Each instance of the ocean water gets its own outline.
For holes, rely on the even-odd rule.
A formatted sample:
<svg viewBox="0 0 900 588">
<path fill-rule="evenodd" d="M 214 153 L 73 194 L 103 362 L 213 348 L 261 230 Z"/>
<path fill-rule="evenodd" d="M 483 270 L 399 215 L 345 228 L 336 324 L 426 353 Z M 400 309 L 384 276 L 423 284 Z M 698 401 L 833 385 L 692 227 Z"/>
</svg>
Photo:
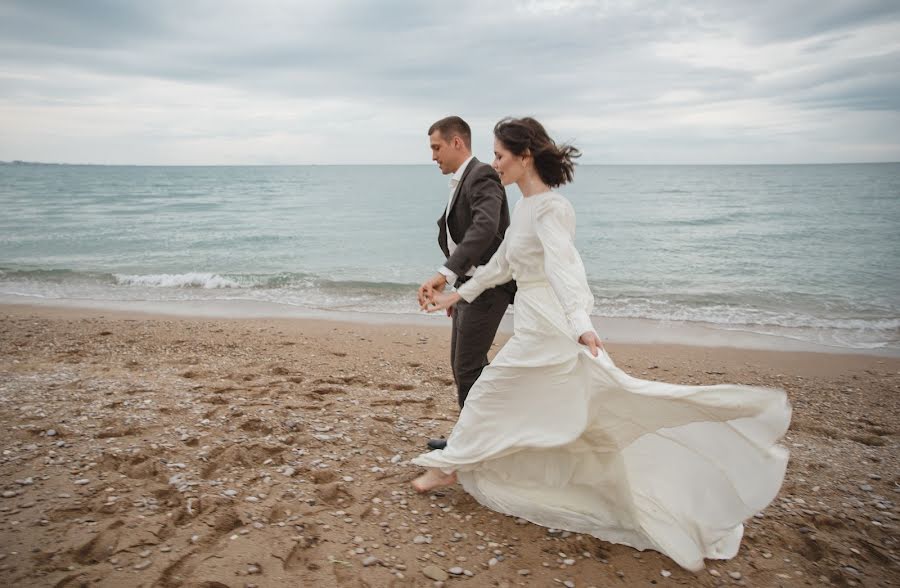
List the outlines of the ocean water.
<svg viewBox="0 0 900 588">
<path fill-rule="evenodd" d="M 291 309 L 416 314 L 415 289 L 443 260 L 436 243 L 437 221 L 447 200 L 447 179 L 433 166 L 151 167 L 37 165 L 0 165 L 0 301 L 199 302 L 256 301 Z M 724 331 L 759 333 L 846 349 L 900 350 L 900 163 L 782 166 L 578 166 L 575 183 L 560 190 L 572 201 L 578 216 L 578 243 L 596 299 L 595 322 L 602 326 L 604 317 L 649 319 L 674 324 L 699 324 Z M 511 206 L 521 195 L 513 186 L 508 190 Z"/>
</svg>

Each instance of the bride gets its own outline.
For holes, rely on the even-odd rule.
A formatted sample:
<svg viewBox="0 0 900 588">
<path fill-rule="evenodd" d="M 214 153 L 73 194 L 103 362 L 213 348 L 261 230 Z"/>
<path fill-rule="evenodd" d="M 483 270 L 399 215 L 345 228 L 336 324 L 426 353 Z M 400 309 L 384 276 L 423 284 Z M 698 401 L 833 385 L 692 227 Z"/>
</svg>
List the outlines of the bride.
<svg viewBox="0 0 900 588">
<path fill-rule="evenodd" d="M 580 257 L 574 246 L 575 212 L 566 198 L 551 189 L 572 181 L 577 148 L 556 145 L 536 119 L 502 119 L 495 127 L 495 158 L 493 165 L 505 186 L 516 182 L 522 193 L 501 246 L 492 259 L 454 293 L 432 293 L 426 309 L 436 313 L 463 299 L 470 302 L 485 290 L 514 278 L 517 282 L 513 335 L 472 388 L 444 449 L 422 454 L 412 462 L 429 469 L 412 483 L 419 493 L 457 483 L 486 507 L 549 527 L 589 534 L 606 541 L 662 552 L 687 570 L 703 569 L 704 558 L 727 559 L 737 554 L 743 532 L 743 522 L 775 498 L 784 477 L 788 454 L 777 442 L 788 428 L 791 410 L 783 390 L 733 385 L 690 386 L 635 379 L 615 366 L 588 318 L 594 302 Z"/>
</svg>

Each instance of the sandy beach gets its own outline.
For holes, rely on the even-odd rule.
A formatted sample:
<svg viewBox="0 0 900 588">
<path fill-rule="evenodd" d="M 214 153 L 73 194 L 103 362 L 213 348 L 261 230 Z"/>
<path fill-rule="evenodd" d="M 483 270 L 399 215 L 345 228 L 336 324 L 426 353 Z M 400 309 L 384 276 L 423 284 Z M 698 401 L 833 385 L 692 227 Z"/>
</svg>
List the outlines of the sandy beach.
<svg viewBox="0 0 900 588">
<path fill-rule="evenodd" d="M 897 501 L 900 496 L 900 358 L 665 345 L 609 344 L 609 353 L 619 366 L 638 377 L 690 384 L 741 383 L 785 388 L 795 410 L 785 445 L 792 451 L 786 481 L 776 501 L 748 522 L 740 554 L 731 561 L 709 561 L 707 569 L 694 575 L 663 556 L 532 524 L 488 511 L 456 487 L 420 497 L 407 484 L 421 470 L 408 464 L 429 438 L 448 434 L 458 414 L 448 361 L 449 328 L 414 324 L 388 325 L 296 319 L 209 319 L 92 310 L 0 305 L 0 424 L 4 431 L 0 461 L 0 583 L 7 586 L 208 587 L 355 586 L 720 586 L 896 586 L 900 581 Z"/>
</svg>

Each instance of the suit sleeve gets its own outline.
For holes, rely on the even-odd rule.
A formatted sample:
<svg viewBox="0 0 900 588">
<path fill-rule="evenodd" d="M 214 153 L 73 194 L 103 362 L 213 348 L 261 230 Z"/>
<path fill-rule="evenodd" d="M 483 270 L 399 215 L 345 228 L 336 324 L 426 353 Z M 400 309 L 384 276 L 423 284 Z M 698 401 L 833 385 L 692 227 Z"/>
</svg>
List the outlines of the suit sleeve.
<svg viewBox="0 0 900 588">
<path fill-rule="evenodd" d="M 478 174 L 468 191 L 472 214 L 472 223 L 453 253 L 443 266 L 460 276 L 466 275 L 470 268 L 477 265 L 484 253 L 498 235 L 499 226 L 505 194 L 498 176 L 490 167 L 472 171 Z"/>
<path fill-rule="evenodd" d="M 575 339 L 579 339 L 584 332 L 595 332 L 589 314 L 594 304 L 594 298 L 587 282 L 586 273 L 581 258 L 574 245 L 575 223 L 574 210 L 566 200 L 548 198 L 535 208 L 535 229 L 544 251 L 544 269 L 551 287 L 562 306 L 571 326 Z"/>
</svg>

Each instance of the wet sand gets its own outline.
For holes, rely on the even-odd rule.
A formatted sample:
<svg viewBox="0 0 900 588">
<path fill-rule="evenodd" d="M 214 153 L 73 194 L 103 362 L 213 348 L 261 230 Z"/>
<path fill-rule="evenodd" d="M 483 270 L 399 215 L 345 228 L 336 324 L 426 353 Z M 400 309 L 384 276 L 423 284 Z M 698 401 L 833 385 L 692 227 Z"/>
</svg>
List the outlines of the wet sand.
<svg viewBox="0 0 900 588">
<path fill-rule="evenodd" d="M 206 588 L 288 586 L 453 586 L 668 586 L 891 586 L 900 583 L 897 500 L 900 495 L 900 358 L 683 346 L 609 344 L 609 353 L 620 367 L 639 377 L 691 384 L 742 383 L 785 388 L 794 406 L 793 423 L 784 444 L 792 451 L 786 482 L 773 505 L 749 521 L 740 553 L 732 561 L 709 561 L 706 571 L 690 574 L 663 556 L 527 523 L 483 508 L 457 487 L 420 497 L 407 484 L 420 470 L 407 462 L 424 449 L 426 438 L 448 434 L 458 413 L 448 362 L 449 328 L 414 324 L 388 325 L 291 319 L 216 319 L 7 305 L 0 306 L 0 424 L 4 431 L 0 461 L 0 582 L 12 586 L 193 586 Z"/>
</svg>

